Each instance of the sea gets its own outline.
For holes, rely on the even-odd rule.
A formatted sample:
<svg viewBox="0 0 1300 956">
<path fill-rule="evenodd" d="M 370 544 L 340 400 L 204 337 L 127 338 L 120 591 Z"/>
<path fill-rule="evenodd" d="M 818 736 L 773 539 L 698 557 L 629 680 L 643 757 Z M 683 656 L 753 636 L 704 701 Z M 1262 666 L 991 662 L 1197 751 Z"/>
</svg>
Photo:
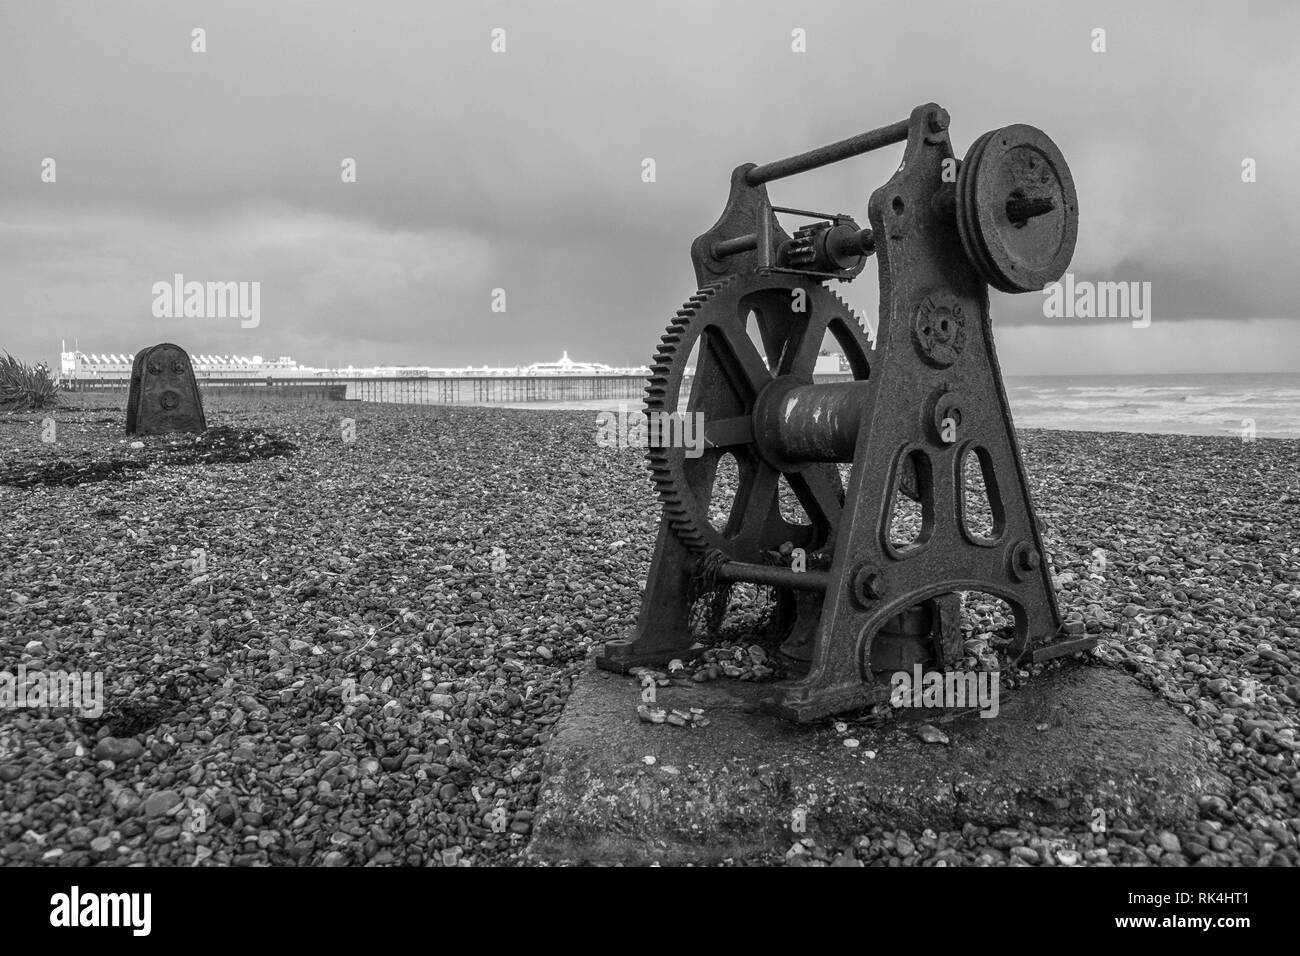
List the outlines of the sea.
<svg viewBox="0 0 1300 956">
<path fill-rule="evenodd" d="M 1221 374 L 1010 376 L 1004 379 L 1013 418 L 1017 427 L 1083 431 L 1157 433 L 1266 438 L 1300 438 L 1300 373 L 1243 373 Z M 553 402 L 513 405 L 530 408 L 618 410 L 621 406 L 635 412 L 641 406 L 634 400 L 596 400 L 584 402 Z"/>
<path fill-rule="evenodd" d="M 1005 382 L 1013 418 L 1018 427 L 1089 431 L 1111 431 L 1269 438 L 1300 438 L 1300 373 L 1245 373 L 1237 374 L 1008 377 Z"/>
</svg>

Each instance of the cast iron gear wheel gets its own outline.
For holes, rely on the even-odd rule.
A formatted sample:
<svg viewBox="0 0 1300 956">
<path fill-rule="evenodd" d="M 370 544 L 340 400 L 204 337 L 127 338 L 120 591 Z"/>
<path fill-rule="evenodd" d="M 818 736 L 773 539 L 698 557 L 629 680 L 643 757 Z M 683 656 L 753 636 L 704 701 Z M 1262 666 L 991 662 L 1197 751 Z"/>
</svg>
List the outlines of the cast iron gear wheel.
<svg viewBox="0 0 1300 956">
<path fill-rule="evenodd" d="M 828 330 L 844 353 L 856 380 L 868 378 L 871 343 L 848 305 L 824 285 L 799 274 L 749 272 L 707 285 L 691 297 L 671 322 L 654 359 L 645 406 L 652 426 L 648 459 L 652 477 L 669 523 L 682 542 L 699 553 L 719 552 L 731 560 L 757 562 L 787 541 L 810 552 L 831 548 L 844 504 L 844 489 L 837 464 L 813 463 L 783 474 L 759 455 L 753 437 L 753 412 L 759 393 L 778 375 L 811 384 L 816 361 Z M 699 456 L 677 442 L 656 443 L 653 423 L 678 410 L 686 416 L 702 413 L 706 440 Z M 739 485 L 721 528 L 710 521 L 718 464 L 726 454 L 735 457 Z M 778 497 L 782 480 L 789 486 L 812 524 L 795 524 L 782 517 Z M 687 364 L 697 343 L 699 348 L 693 376 L 688 374 Z M 749 335 L 755 331 L 766 359 Z"/>
</svg>

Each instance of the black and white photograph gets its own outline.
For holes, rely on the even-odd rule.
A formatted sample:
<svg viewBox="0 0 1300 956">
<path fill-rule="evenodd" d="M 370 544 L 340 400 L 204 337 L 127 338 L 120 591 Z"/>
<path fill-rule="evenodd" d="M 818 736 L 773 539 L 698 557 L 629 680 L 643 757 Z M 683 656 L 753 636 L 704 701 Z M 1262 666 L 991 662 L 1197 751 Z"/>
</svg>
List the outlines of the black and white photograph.
<svg viewBox="0 0 1300 956">
<path fill-rule="evenodd" d="M 1289 931 L 1287 879 L 1267 871 L 1300 866 L 1300 8 L 1286 0 L 0 0 L 0 874 L 18 933 L 193 941 L 215 914 L 257 900 L 267 924 L 212 925 L 212 936 L 341 944 L 326 919 L 296 924 L 302 906 L 453 915 L 460 893 L 558 916 L 586 872 L 648 868 L 1079 869 L 1084 873 L 986 876 L 981 909 L 1015 894 L 1003 929 L 1151 939 L 1205 933 L 1219 947 L 1255 930 Z M 938 874 L 852 880 L 898 920 L 922 919 L 953 885 Z"/>
</svg>

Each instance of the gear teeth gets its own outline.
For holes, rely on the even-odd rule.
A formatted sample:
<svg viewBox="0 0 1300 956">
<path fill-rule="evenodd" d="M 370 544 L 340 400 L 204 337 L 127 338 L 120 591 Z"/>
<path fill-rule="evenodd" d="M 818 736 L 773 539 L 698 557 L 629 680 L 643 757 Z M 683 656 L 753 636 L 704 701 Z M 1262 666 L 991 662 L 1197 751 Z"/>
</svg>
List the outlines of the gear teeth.
<svg viewBox="0 0 1300 956">
<path fill-rule="evenodd" d="M 870 333 L 865 320 L 865 314 L 859 314 L 841 297 L 835 291 L 828 289 L 828 291 L 836 303 L 841 306 L 852 322 L 864 335 L 869 336 Z M 865 349 L 867 343 L 863 343 Z"/>
<path fill-rule="evenodd" d="M 645 404 L 647 413 L 667 410 L 670 403 L 676 411 L 675 395 L 670 394 L 684 338 L 690 334 L 693 319 L 723 285 L 735 279 L 729 277 L 699 289 L 670 321 L 655 355 L 647 383 Z M 681 499 L 673 465 L 663 448 L 649 447 L 646 453 L 651 480 L 666 517 L 678 538 L 691 550 L 700 551 L 709 550 L 708 542 L 696 525 L 691 511 Z"/>
</svg>

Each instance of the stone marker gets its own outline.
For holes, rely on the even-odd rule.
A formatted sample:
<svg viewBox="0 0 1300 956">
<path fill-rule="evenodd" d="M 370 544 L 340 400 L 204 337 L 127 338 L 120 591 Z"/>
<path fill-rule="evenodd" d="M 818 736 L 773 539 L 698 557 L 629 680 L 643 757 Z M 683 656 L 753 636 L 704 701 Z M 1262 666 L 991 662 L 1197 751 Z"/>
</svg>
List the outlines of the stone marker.
<svg viewBox="0 0 1300 956">
<path fill-rule="evenodd" d="M 169 343 L 161 343 L 138 352 L 134 360 L 127 406 L 126 434 L 157 435 L 172 432 L 203 432 L 207 427 L 199 390 L 188 354 L 179 346 Z"/>
</svg>

